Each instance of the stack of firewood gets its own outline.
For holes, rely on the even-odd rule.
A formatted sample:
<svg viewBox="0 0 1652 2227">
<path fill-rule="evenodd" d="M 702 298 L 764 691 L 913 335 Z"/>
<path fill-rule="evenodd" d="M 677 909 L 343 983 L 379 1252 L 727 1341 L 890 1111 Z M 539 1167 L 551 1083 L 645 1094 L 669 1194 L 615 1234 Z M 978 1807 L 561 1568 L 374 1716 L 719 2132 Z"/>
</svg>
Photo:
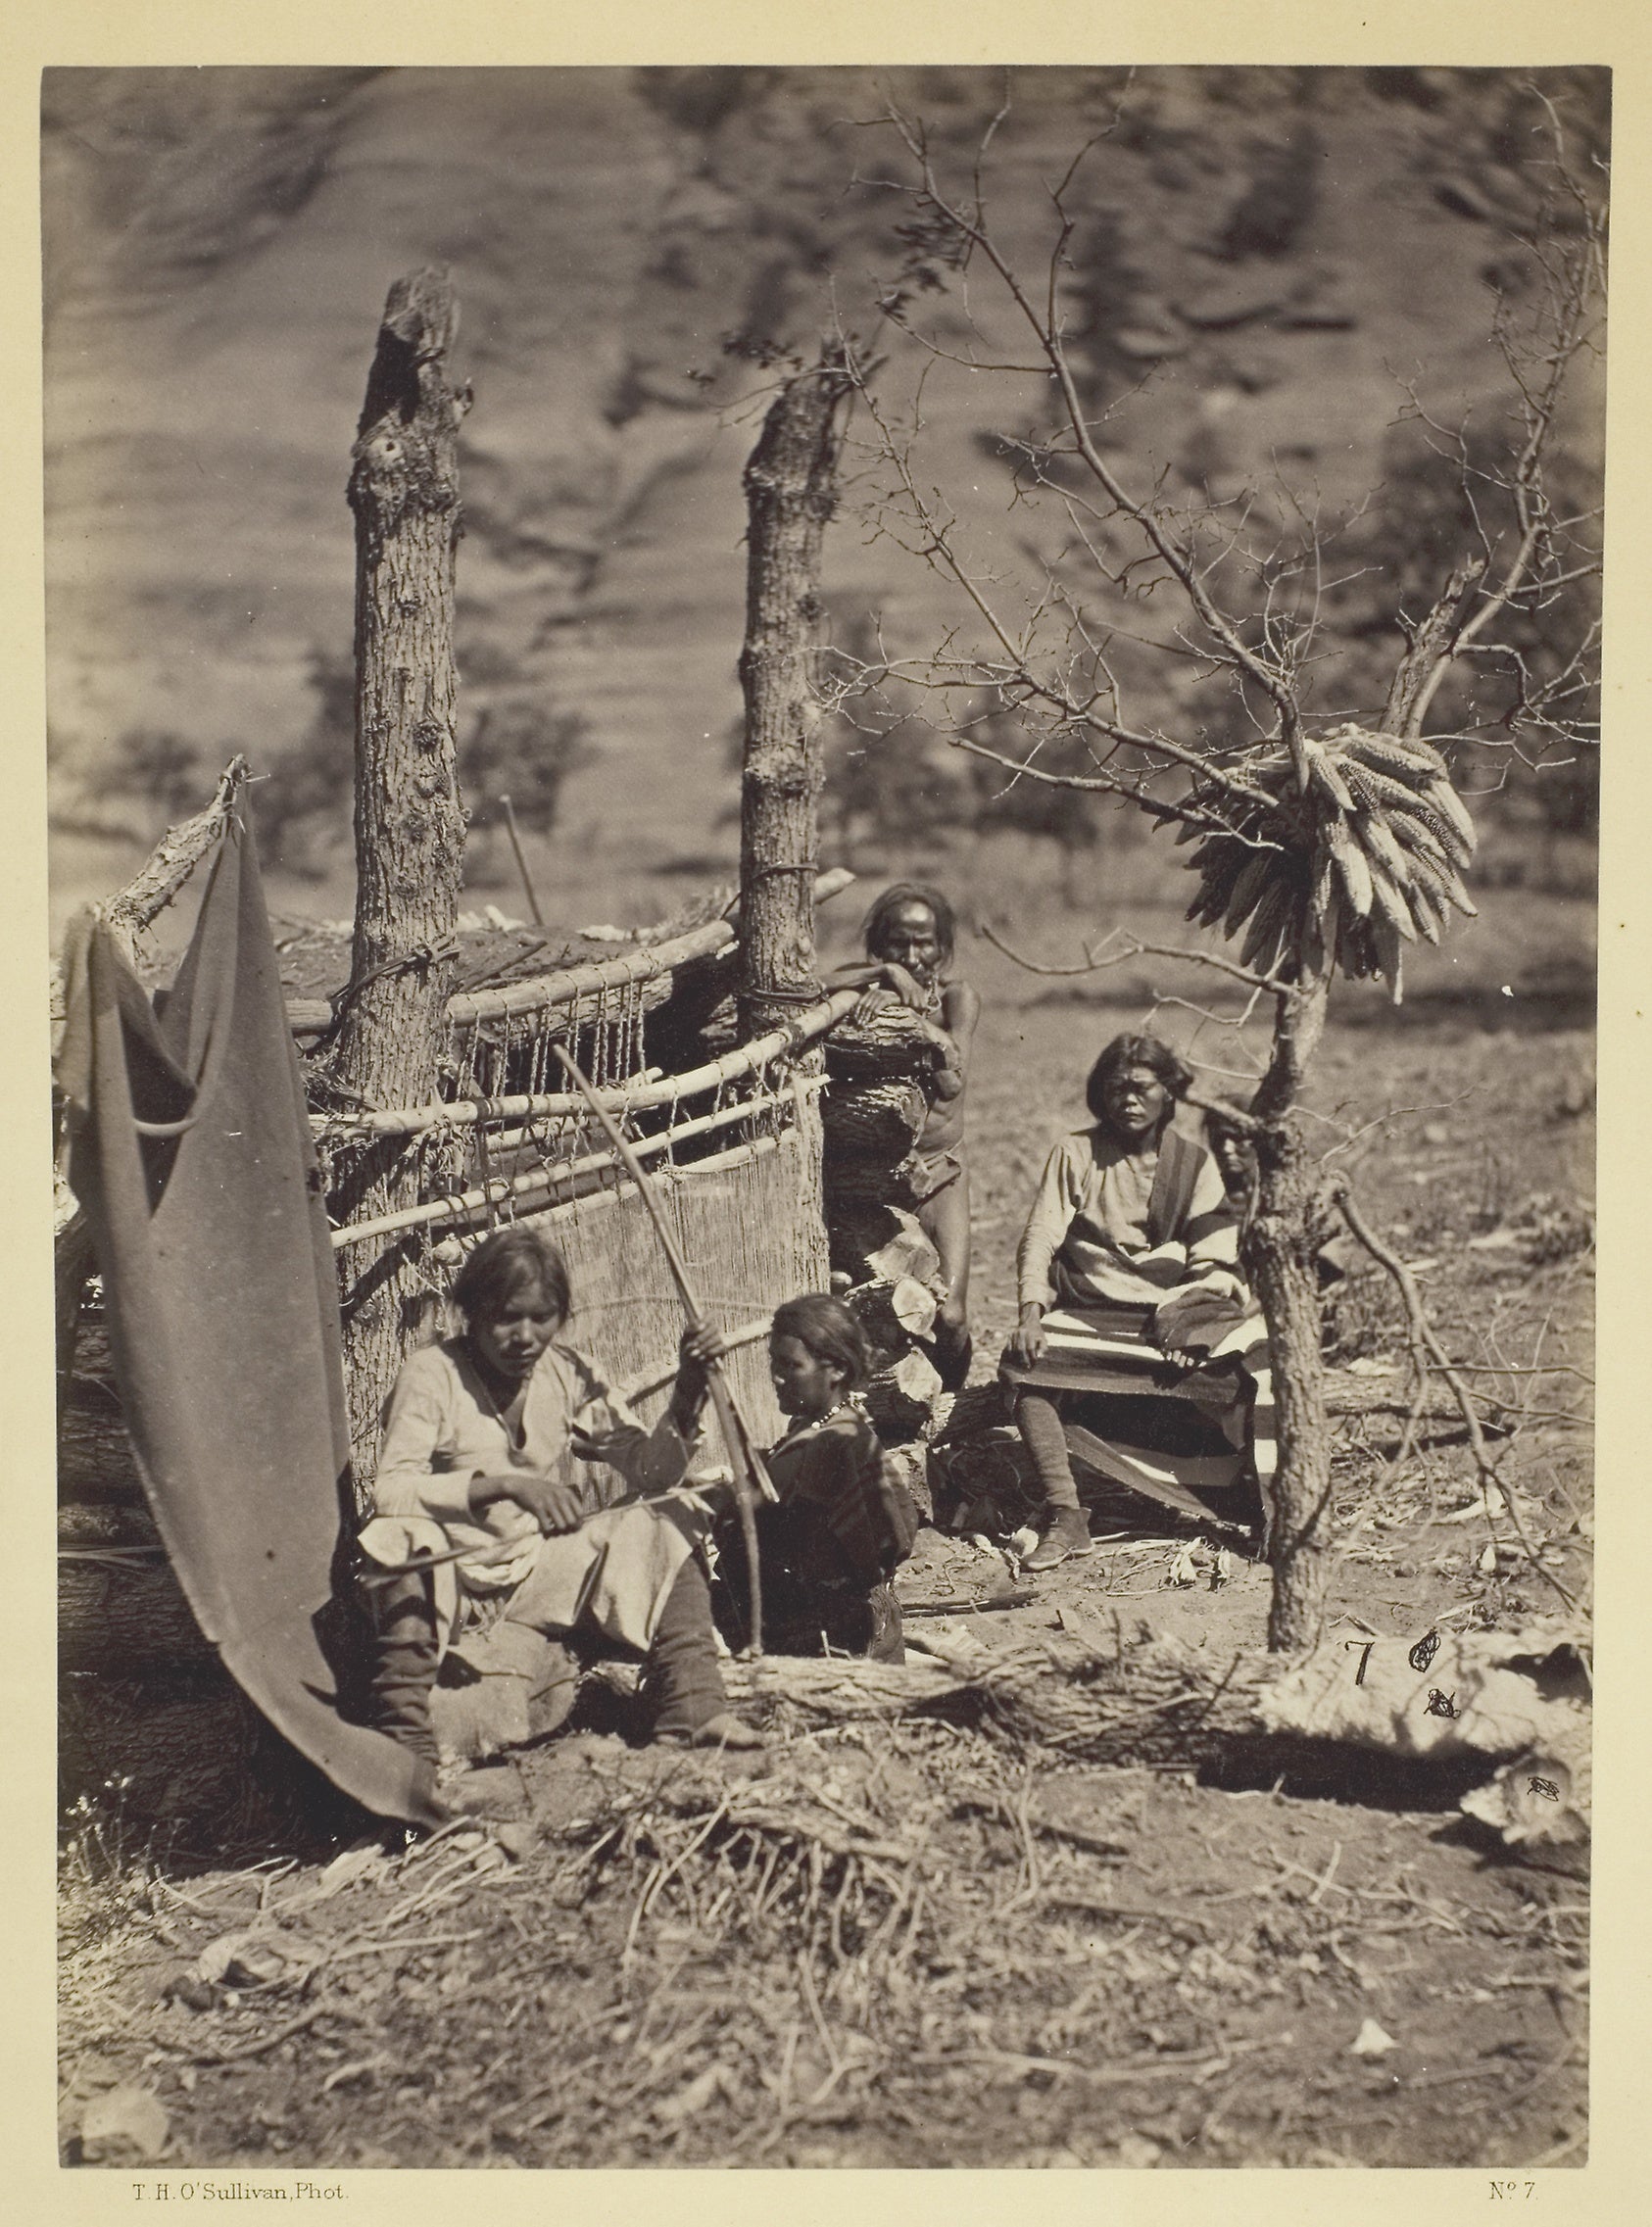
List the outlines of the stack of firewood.
<svg viewBox="0 0 1652 2227">
<path fill-rule="evenodd" d="M 894 1233 L 863 1257 L 864 1278 L 843 1289 L 842 1296 L 859 1321 L 874 1354 L 874 1373 L 863 1394 L 867 1410 L 886 1446 L 899 1446 L 928 1436 L 939 1420 L 942 1386 L 928 1344 L 945 1291 L 938 1251 L 910 1213 L 893 1207 L 886 1211 Z"/>
</svg>

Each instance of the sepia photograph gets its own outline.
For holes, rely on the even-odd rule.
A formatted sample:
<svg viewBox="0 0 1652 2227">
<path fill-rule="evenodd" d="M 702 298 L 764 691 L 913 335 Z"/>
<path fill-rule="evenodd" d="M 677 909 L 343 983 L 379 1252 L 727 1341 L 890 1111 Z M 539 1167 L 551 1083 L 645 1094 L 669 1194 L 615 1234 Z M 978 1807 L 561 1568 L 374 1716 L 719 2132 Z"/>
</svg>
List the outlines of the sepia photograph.
<svg viewBox="0 0 1652 2227">
<path fill-rule="evenodd" d="M 56 1431 L 58 2160 L 128 2185 L 295 2199 L 387 2168 L 1459 2168 L 1510 2195 L 1589 2163 L 1596 1031 L 1611 69 L 1313 65 L 51 66 L 39 81 Z"/>
</svg>

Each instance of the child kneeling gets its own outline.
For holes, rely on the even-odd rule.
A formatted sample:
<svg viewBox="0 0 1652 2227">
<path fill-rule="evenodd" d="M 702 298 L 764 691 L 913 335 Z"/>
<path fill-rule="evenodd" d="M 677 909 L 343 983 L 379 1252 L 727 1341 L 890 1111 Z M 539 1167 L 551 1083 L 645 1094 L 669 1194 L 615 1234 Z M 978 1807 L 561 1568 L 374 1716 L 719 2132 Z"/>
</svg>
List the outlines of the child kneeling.
<svg viewBox="0 0 1652 2227">
<path fill-rule="evenodd" d="M 831 1652 L 895 1663 L 904 1661 L 901 1618 L 890 1578 L 911 1550 L 919 1516 L 908 1492 L 886 1474 L 882 1447 L 854 1394 L 869 1374 L 870 1356 L 861 1327 L 840 1299 L 808 1293 L 779 1307 L 770 1332 L 770 1369 L 777 1400 L 792 1426 L 764 1458 L 779 1499 L 756 1510 L 765 1648 L 771 1652 L 813 1655 Z M 738 1530 L 728 1525 L 718 1535 L 719 1571 L 712 1603 L 720 1627 L 737 1646 L 749 1640 L 745 1553 Z"/>
</svg>

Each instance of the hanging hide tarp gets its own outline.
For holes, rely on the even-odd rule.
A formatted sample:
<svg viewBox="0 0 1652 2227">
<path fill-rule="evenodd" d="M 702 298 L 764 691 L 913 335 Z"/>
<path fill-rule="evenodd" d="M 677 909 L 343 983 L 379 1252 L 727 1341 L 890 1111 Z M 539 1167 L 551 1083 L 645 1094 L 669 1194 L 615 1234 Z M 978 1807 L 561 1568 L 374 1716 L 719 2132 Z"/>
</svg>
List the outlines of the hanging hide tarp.
<svg viewBox="0 0 1652 2227">
<path fill-rule="evenodd" d="M 314 1149 L 251 836 L 237 817 L 220 844 L 195 933 L 170 994 L 152 1005 L 110 932 L 95 920 L 79 924 L 65 959 L 69 1008 L 59 1074 L 74 1125 L 70 1178 L 95 1232 L 116 1373 L 138 1470 L 166 1548 L 200 1625 L 236 1680 L 273 1726 L 340 1787 L 375 1813 L 426 1822 L 434 1818 L 427 1767 L 378 1732 L 343 1721 L 324 1637 L 349 1503 L 348 1446 L 333 1262 Z"/>
</svg>

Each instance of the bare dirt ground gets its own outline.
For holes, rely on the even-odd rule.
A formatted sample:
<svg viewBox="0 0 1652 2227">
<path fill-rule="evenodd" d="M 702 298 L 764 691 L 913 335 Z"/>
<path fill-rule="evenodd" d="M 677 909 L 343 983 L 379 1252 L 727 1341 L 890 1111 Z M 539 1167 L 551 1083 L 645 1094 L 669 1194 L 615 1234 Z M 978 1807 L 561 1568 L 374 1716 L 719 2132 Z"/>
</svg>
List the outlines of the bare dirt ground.
<svg viewBox="0 0 1652 2227">
<path fill-rule="evenodd" d="M 1563 1851 L 1514 1858 L 1427 1788 L 1374 1771 L 1335 1787 L 1089 1767 L 978 1719 L 813 1729 L 781 1716 L 759 1759 L 669 1759 L 638 1745 L 622 1709 L 594 1689 L 571 1732 L 515 1760 L 527 1819 L 505 1835 L 462 1829 L 415 1845 L 352 1826 L 186 1865 L 122 1831 L 117 1789 L 71 1821 L 62 1921 L 65 2156 L 119 2164 L 146 2154 L 211 2166 L 1577 2164 L 1585 2160 L 1586 1882 Z M 1320 1067 L 1328 1147 L 1341 1139 L 1368 1213 L 1413 1266 L 1452 1355 L 1477 1369 L 1507 1477 L 1577 1592 L 1586 1590 L 1589 1544 L 1591 1004 L 1583 900 L 1494 891 L 1456 966 L 1441 954 L 1397 1016 L 1373 992 L 1343 991 Z M 1461 1429 L 1437 1425 L 1392 1469 L 1398 1416 L 1352 1419 L 1339 1428 L 1333 1636 L 1516 1625 L 1562 1609 L 1540 1577 L 1462 1512 L 1475 1478 Z M 969 947 L 988 1001 L 974 1087 L 977 1375 L 985 1380 L 1011 1315 L 1010 1257 L 1031 1183 L 1052 1135 L 1080 1119 L 1082 1076 L 1102 1041 L 1144 1014 L 1143 980 L 1042 981 Z M 1034 1602 L 978 1623 L 1034 1634 L 1069 1612 L 1151 1626 L 1226 1654 L 1263 1644 L 1267 1573 L 1239 1556 L 1219 1587 L 1204 1557 L 1190 1585 L 1170 1582 L 1191 1533 L 1143 1507 L 1139 1526 L 1042 1581 Z M 1337 1357 L 1403 1379 L 1398 1314 L 1380 1275 L 1357 1266 L 1336 1299 Z M 986 1591 L 1005 1573 L 996 1550 L 926 1530 L 904 1587 L 912 1595 Z M 1022 937 L 1050 959 L 1076 955 L 1053 911 Z"/>
</svg>

